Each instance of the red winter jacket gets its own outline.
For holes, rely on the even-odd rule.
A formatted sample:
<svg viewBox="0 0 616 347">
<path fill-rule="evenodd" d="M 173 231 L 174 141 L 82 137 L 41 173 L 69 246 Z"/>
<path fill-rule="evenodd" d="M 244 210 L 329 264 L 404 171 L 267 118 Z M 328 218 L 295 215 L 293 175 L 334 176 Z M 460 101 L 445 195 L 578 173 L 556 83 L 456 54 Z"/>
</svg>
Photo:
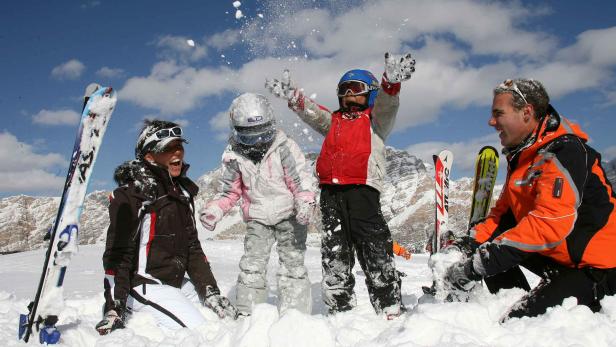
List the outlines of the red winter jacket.
<svg viewBox="0 0 616 347">
<path fill-rule="evenodd" d="M 364 111 L 351 114 L 343 113 L 339 111 L 331 112 L 307 98 L 301 97 L 298 103 L 290 106 L 293 111 L 316 131 L 326 136 L 316 165 L 316 169 L 320 184 L 346 185 L 351 184 L 357 184 L 368 185 L 382 192 L 385 170 L 385 148 L 384 141 L 392 130 L 399 105 L 399 96 L 400 84 L 390 84 L 383 80 L 373 108 L 369 108 Z"/>
</svg>

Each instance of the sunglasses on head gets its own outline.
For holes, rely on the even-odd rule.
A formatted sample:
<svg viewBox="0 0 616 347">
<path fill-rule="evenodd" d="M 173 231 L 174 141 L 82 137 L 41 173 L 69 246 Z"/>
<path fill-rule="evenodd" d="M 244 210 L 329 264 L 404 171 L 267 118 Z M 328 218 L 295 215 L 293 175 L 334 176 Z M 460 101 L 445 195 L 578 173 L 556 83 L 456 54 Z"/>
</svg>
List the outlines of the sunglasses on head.
<svg viewBox="0 0 616 347">
<path fill-rule="evenodd" d="M 172 128 L 162 129 L 157 131 L 153 134 L 146 138 L 145 142 L 144 140 L 143 148 L 146 148 L 148 144 L 149 144 L 155 141 L 160 141 L 167 138 L 172 137 L 181 137 L 182 135 L 182 129 L 178 126 L 176 126 Z"/>
<path fill-rule="evenodd" d="M 373 90 L 378 88 L 369 85 L 363 81 L 351 80 L 350 81 L 346 81 L 339 84 L 337 88 L 337 96 L 341 97 L 349 95 L 353 96 L 354 95 L 359 95 L 368 93 Z"/>
<path fill-rule="evenodd" d="M 520 90 L 515 82 L 511 79 L 507 79 L 501 84 L 501 88 L 504 88 L 512 91 L 518 94 L 527 105 L 528 103 L 524 95 Z"/>
</svg>

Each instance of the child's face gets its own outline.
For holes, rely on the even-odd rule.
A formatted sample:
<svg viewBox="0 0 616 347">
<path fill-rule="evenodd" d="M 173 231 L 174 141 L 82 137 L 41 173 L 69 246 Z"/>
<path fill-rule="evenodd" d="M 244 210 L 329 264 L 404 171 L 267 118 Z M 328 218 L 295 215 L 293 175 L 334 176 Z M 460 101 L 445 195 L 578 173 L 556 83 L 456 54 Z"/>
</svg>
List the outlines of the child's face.
<svg viewBox="0 0 616 347">
<path fill-rule="evenodd" d="M 150 152 L 146 154 L 145 159 L 147 160 L 156 162 L 159 166 L 166 167 L 171 177 L 177 177 L 181 174 L 183 162 L 184 153 L 184 149 L 181 140 L 175 140 L 166 146 L 163 152 L 157 153 Z"/>
<path fill-rule="evenodd" d="M 351 101 L 353 103 L 362 105 L 366 105 L 367 101 L 367 95 L 363 94 L 359 95 L 347 95 L 341 98 L 341 104 L 342 108 L 346 108 Z"/>
</svg>

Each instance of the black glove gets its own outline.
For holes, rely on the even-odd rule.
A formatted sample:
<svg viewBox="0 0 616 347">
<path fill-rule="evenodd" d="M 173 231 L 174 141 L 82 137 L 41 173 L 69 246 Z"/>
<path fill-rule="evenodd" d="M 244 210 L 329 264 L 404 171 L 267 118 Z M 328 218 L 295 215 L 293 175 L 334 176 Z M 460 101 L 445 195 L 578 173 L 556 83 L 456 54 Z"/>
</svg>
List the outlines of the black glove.
<svg viewBox="0 0 616 347">
<path fill-rule="evenodd" d="M 238 310 L 234 307 L 226 297 L 220 295 L 219 289 L 211 286 L 206 286 L 206 293 L 204 298 L 202 298 L 202 304 L 209 308 L 217 314 L 219 318 L 229 317 L 235 320 L 239 314 Z"/>
<path fill-rule="evenodd" d="M 124 323 L 126 310 L 125 305 L 121 302 L 115 299 L 113 307 L 105 312 L 104 317 L 95 327 L 100 335 L 105 335 L 117 329 L 122 329 L 125 327 Z"/>
<path fill-rule="evenodd" d="M 444 281 L 450 285 L 455 289 L 466 292 L 470 291 L 473 287 L 475 283 L 474 282 L 482 279 L 482 277 L 474 270 L 472 258 L 462 262 L 455 263 L 447 269 L 445 276 Z"/>
</svg>

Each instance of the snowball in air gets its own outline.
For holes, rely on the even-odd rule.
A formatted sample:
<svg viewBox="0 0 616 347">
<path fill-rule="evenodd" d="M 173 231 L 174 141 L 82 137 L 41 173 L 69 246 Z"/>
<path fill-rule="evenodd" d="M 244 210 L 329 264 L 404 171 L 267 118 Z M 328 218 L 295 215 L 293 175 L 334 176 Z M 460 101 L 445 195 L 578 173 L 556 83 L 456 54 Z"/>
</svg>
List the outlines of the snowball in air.
<svg viewBox="0 0 616 347">
<path fill-rule="evenodd" d="M 187 43 L 190 47 L 194 47 L 195 46 L 195 42 L 191 39 L 189 39 L 186 41 Z"/>
<path fill-rule="evenodd" d="M 238 9 L 235 14 L 235 18 L 238 19 L 242 18 L 243 16 L 242 11 Z"/>
<path fill-rule="evenodd" d="M 239 1 L 235 1 L 234 0 L 233 5 L 235 8 L 239 8 L 241 6 L 241 2 Z"/>
</svg>

